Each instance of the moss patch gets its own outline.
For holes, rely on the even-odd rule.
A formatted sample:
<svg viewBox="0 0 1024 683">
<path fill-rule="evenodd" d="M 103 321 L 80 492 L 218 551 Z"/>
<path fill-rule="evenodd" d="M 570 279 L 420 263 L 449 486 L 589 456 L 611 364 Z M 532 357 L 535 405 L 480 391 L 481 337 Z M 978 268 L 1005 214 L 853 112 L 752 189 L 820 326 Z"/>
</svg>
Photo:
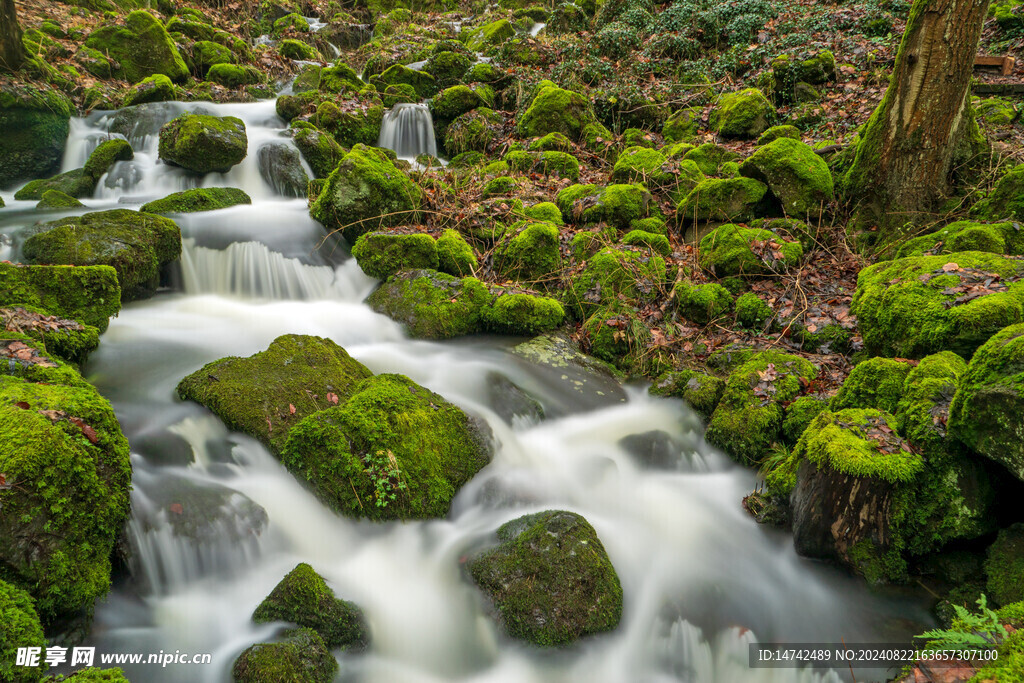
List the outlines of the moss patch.
<svg viewBox="0 0 1024 683">
<path fill-rule="evenodd" d="M 476 333 L 481 329 L 483 308 L 492 302 L 493 297 L 484 284 L 472 277 L 459 278 L 430 270 L 402 271 L 391 278 L 370 295 L 367 302 L 374 310 L 404 324 L 411 335 L 418 338 L 442 339 Z"/>
</svg>

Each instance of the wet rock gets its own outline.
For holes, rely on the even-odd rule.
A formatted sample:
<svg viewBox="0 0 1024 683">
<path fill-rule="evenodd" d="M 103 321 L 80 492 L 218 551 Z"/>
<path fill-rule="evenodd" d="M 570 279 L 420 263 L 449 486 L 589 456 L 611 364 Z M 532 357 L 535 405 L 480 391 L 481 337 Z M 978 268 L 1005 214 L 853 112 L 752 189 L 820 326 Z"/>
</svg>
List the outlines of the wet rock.
<svg viewBox="0 0 1024 683">
<path fill-rule="evenodd" d="M 236 117 L 222 117 L 185 113 L 160 128 L 159 156 L 161 160 L 203 174 L 211 172 L 225 173 L 245 158 L 248 144 L 244 123 Z"/>
<path fill-rule="evenodd" d="M 189 213 L 216 210 L 238 205 L 251 204 L 252 200 L 246 193 L 236 188 L 226 187 L 224 188 L 200 188 L 174 193 L 163 198 L 146 203 L 139 208 L 140 212 L 160 214 Z"/>
<path fill-rule="evenodd" d="M 15 194 L 15 198 L 21 200 L 41 200 L 44 193 L 48 191 L 56 191 L 74 198 L 91 197 L 94 193 L 100 179 L 119 161 L 126 161 L 134 159 L 134 153 L 130 144 L 124 140 L 114 139 L 102 142 L 92 153 L 83 168 L 69 171 L 47 179 L 34 180 L 28 183 Z"/>
<path fill-rule="evenodd" d="M 334 139 L 331 135 L 310 126 L 298 128 L 295 132 L 293 138 L 296 146 L 313 171 L 316 178 L 327 178 L 336 168 L 347 152 Z"/>
<path fill-rule="evenodd" d="M 257 154 L 260 174 L 264 181 L 272 187 L 280 195 L 291 197 L 306 197 L 309 178 L 302 166 L 299 153 L 294 147 L 284 143 L 271 143 L 261 146 Z"/>
<path fill-rule="evenodd" d="M 493 603 L 497 618 L 510 636 L 542 646 L 564 646 L 588 635 L 613 630 L 618 625 L 622 609 L 622 590 L 616 572 L 592 526 L 580 515 L 562 511 L 546 511 L 511 521 L 499 528 L 497 534 L 501 544 L 472 558 L 467 566 L 474 581 Z"/>
<path fill-rule="evenodd" d="M 581 352 L 576 344 L 562 333 L 546 333 L 513 348 L 513 354 L 525 361 L 544 370 L 540 379 L 567 397 L 564 405 L 560 407 L 564 411 L 571 412 L 627 400 L 626 394 L 617 380 L 615 370 L 608 364 Z"/>
<path fill-rule="evenodd" d="M 483 310 L 493 300 L 493 296 L 482 282 L 472 277 L 458 278 L 431 270 L 401 271 L 389 279 L 373 292 L 367 300 L 368 305 L 376 311 L 404 324 L 410 335 L 418 338 L 435 339 L 445 339 L 475 333 L 481 331 Z"/>
<path fill-rule="evenodd" d="M 243 651 L 235 661 L 231 671 L 235 683 L 266 683 L 270 681 L 301 681 L 305 683 L 331 683 L 338 669 L 338 663 L 328 650 L 322 638 L 312 629 L 303 628 L 288 633 L 282 642 L 256 644 Z"/>
<path fill-rule="evenodd" d="M 544 419 L 544 409 L 540 402 L 531 396 L 527 392 L 503 375 L 492 372 L 488 374 L 486 381 L 490 407 L 507 423 L 512 424 L 518 418 L 526 419 L 535 423 Z"/>
<path fill-rule="evenodd" d="M 649 390 L 652 395 L 676 397 L 684 400 L 706 420 L 711 416 L 721 399 L 726 382 L 720 378 L 691 370 L 680 370 L 666 373 L 658 377 L 653 383 Z"/>
<path fill-rule="evenodd" d="M 0 128 L 4 133 L 0 138 L 0 187 L 8 187 L 15 181 L 48 176 L 59 169 L 70 127 L 69 121 L 75 110 L 71 100 L 57 91 L 27 86 L 5 86 L 0 86 Z"/>
<path fill-rule="evenodd" d="M 679 448 L 673 441 L 670 435 L 660 430 L 656 430 L 637 434 L 631 434 L 619 440 L 618 445 L 628 452 L 643 466 L 657 469 L 674 470 L 678 469 L 682 461 Z"/>
<path fill-rule="evenodd" d="M 186 479 L 173 479 L 150 493 L 150 497 L 159 508 L 167 511 L 167 519 L 176 536 L 187 539 L 194 545 L 230 542 L 237 543 L 259 536 L 266 528 L 268 516 L 264 508 L 242 494 L 226 487 L 198 484 Z M 191 459 L 191 449 L 189 449 L 187 463 Z"/>
</svg>

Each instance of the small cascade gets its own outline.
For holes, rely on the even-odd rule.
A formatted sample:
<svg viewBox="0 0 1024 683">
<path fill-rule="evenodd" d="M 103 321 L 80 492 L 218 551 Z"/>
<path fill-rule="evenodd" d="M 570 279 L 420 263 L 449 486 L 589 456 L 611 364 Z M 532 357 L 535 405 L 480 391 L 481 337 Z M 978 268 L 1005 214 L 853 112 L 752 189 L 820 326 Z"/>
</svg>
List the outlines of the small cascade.
<svg viewBox="0 0 1024 683">
<path fill-rule="evenodd" d="M 421 104 L 400 103 L 394 106 L 385 116 L 382 123 L 378 146 L 394 150 L 400 158 L 413 159 L 422 154 L 437 156 L 437 150 L 432 118 L 428 106 Z"/>
<path fill-rule="evenodd" d="M 304 17 L 308 24 L 311 32 L 319 32 L 323 28 L 329 24 L 316 17 Z"/>
<path fill-rule="evenodd" d="M 539 22 L 534 24 L 530 29 L 529 34 L 531 37 L 535 37 L 545 28 L 547 24 L 543 22 Z"/>
<path fill-rule="evenodd" d="M 288 258 L 258 242 L 236 242 L 222 250 L 196 246 L 194 239 L 184 239 L 180 262 L 184 290 L 188 295 L 213 294 L 251 299 L 278 300 L 312 300 L 337 299 L 348 288 L 339 280 L 333 267 L 307 265 L 294 258 Z"/>
</svg>

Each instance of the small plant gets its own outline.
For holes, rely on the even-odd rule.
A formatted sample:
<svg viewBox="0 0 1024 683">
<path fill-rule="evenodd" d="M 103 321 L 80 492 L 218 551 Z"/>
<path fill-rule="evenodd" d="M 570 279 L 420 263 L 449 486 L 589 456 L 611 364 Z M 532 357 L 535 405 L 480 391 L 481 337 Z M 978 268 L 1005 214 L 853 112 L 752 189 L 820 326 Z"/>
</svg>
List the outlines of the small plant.
<svg viewBox="0 0 1024 683">
<path fill-rule="evenodd" d="M 992 647 L 999 644 L 1008 634 L 1007 630 L 1000 622 L 995 612 L 988 608 L 986 597 L 983 593 L 977 601 L 979 613 L 975 614 L 970 612 L 961 605 L 952 605 L 957 616 L 950 629 L 932 629 L 914 637 L 927 640 L 926 649 L 939 650 L 968 650 Z"/>
<path fill-rule="evenodd" d="M 401 474 L 396 457 L 390 449 L 386 451 L 377 451 L 366 456 L 364 460 L 366 465 L 365 471 L 373 483 L 375 503 L 377 507 L 384 508 L 391 502 L 395 501 L 399 493 L 406 491 L 408 487 Z"/>
</svg>

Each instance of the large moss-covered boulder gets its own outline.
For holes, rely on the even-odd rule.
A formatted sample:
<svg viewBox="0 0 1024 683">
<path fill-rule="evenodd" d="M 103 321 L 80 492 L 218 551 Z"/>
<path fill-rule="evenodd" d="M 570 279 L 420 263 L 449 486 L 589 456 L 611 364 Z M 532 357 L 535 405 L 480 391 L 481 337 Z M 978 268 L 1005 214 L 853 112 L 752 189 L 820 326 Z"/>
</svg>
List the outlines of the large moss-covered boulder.
<svg viewBox="0 0 1024 683">
<path fill-rule="evenodd" d="M 0 490 L 0 560 L 5 580 L 30 591 L 44 620 L 91 609 L 94 601 L 108 591 L 110 585 L 111 555 L 128 514 L 131 471 L 128 446 L 110 404 L 96 390 L 79 379 L 75 386 L 30 382 L 14 377 L 0 376 L 0 469 L 8 484 Z"/>
<path fill-rule="evenodd" d="M 0 306 L 24 305 L 43 310 L 67 318 L 74 319 L 103 331 L 107 328 L 110 317 L 116 316 L 121 306 L 121 293 L 116 270 L 107 266 L 80 267 L 64 266 L 31 266 L 0 263 Z"/>
<path fill-rule="evenodd" d="M 502 293 L 496 297 L 493 303 L 485 307 L 482 313 L 483 321 L 487 330 L 501 334 L 522 335 L 535 335 L 554 330 L 564 321 L 565 311 L 561 303 L 552 298 L 524 293 Z"/>
<path fill-rule="evenodd" d="M 66 172 L 50 178 L 30 181 L 15 194 L 15 198 L 21 200 L 41 200 L 46 191 L 57 191 L 73 198 L 91 197 L 103 175 L 117 162 L 134 159 L 134 153 L 130 144 L 126 140 L 112 139 L 103 142 L 93 151 L 83 168 Z"/>
<path fill-rule="evenodd" d="M 711 128 L 723 136 L 736 137 L 755 138 L 767 130 L 775 113 L 774 108 L 762 92 L 756 88 L 747 88 L 740 91 L 721 96 L 710 117 Z"/>
<path fill-rule="evenodd" d="M 370 295 L 367 302 L 374 310 L 404 324 L 412 337 L 431 339 L 443 339 L 475 333 L 481 330 L 483 308 L 492 302 L 493 297 L 484 284 L 474 277 L 459 278 L 432 270 L 421 269 L 400 272 L 389 279 Z"/>
<path fill-rule="evenodd" d="M 564 646 L 588 635 L 612 630 L 618 626 L 622 610 L 622 589 L 614 568 L 592 526 L 578 514 L 562 511 L 547 511 L 518 518 L 498 528 L 499 545 L 472 558 L 467 566 L 474 581 L 492 602 L 500 622 L 510 636 L 541 646 Z"/>
<path fill-rule="evenodd" d="M 951 255 L 911 257 L 874 264 L 860 271 L 850 311 L 857 316 L 865 347 L 871 354 L 908 358 L 918 358 L 943 350 L 951 350 L 967 358 L 993 335 L 1007 325 L 1024 321 L 1024 262 L 989 253 L 977 252 L 961 252 Z"/>
<path fill-rule="evenodd" d="M 43 670 L 39 667 L 26 667 L 17 665 L 17 649 L 28 647 L 45 648 L 46 640 L 32 598 L 27 592 L 0 580 L 0 623 L 4 623 L 4 629 L 0 630 L 0 679 L 12 683 L 35 683 L 41 679 Z"/>
<path fill-rule="evenodd" d="M 104 26 L 92 32 L 86 40 L 86 46 L 112 58 L 116 61 L 115 75 L 134 83 L 154 74 L 162 74 L 176 82 L 182 81 L 188 77 L 188 68 L 162 23 L 145 11 L 139 10 L 130 13 L 125 20 L 125 26 Z"/>
<path fill-rule="evenodd" d="M 1024 422 L 1020 419 L 1024 405 L 1024 324 L 1014 324 L 996 334 L 977 350 L 971 360 L 950 408 L 949 427 L 952 434 L 971 449 L 1003 465 L 1019 479 L 1024 480 Z"/>
<path fill-rule="evenodd" d="M 489 47 L 499 45 L 515 35 L 515 30 L 508 19 L 502 19 L 483 25 L 475 29 L 468 30 L 461 36 L 470 50 L 475 51 L 482 51 Z"/>
<path fill-rule="evenodd" d="M 523 137 L 541 137 L 553 132 L 563 133 L 573 140 L 579 139 L 584 127 L 596 120 L 589 100 L 576 92 L 562 89 L 550 83 L 541 87 L 531 104 L 517 123 L 518 131 Z"/>
<path fill-rule="evenodd" d="M 291 428 L 304 418 L 337 400 L 344 400 L 350 395 L 355 384 L 373 374 L 364 366 L 349 356 L 345 350 L 330 340 L 318 337 L 298 335 L 285 335 L 275 339 L 267 349 L 247 358 L 229 357 L 212 362 L 183 379 L 177 386 L 177 395 L 184 400 L 193 400 L 209 408 L 231 429 L 246 433 L 268 446 L 273 453 L 279 454 Z"/>
<path fill-rule="evenodd" d="M 434 96 L 440 88 L 436 80 L 430 73 L 413 69 L 401 64 L 396 64 L 391 66 L 382 73 L 371 78 L 370 82 L 379 92 L 384 93 L 388 86 L 403 84 L 412 86 L 419 98 L 424 99 Z M 448 87 L 455 83 L 447 83 Z"/>
<path fill-rule="evenodd" d="M 362 235 L 380 227 L 415 221 L 423 196 L 422 191 L 404 172 L 398 169 L 384 151 L 359 144 L 354 146 L 330 175 L 324 188 L 310 210 L 311 216 L 332 230 L 339 230 L 352 245 Z"/>
<path fill-rule="evenodd" d="M 238 205 L 251 204 L 253 200 L 243 191 L 236 188 L 227 187 L 200 188 L 174 193 L 163 198 L 149 202 L 141 206 L 139 210 L 144 213 L 161 214 L 189 213 L 216 210 Z"/>
<path fill-rule="evenodd" d="M 28 86 L 0 85 L 0 129 L 3 133 L 0 137 L 0 188 L 7 187 L 16 181 L 49 176 L 59 169 L 70 127 L 69 119 L 76 112 L 70 99 L 57 91 Z"/>
<path fill-rule="evenodd" d="M 477 257 L 473 248 L 459 232 L 453 229 L 445 229 L 437 240 L 436 245 L 438 257 L 438 270 L 444 273 L 457 276 L 465 276 L 474 274 L 479 265 Z"/>
<path fill-rule="evenodd" d="M 235 661 L 232 668 L 232 678 L 235 683 L 269 683 L 273 681 L 293 681 L 305 683 L 330 683 L 338 670 L 338 664 L 319 635 L 311 629 L 303 628 L 287 633 L 282 642 L 256 644 L 243 651 Z"/>
<path fill-rule="evenodd" d="M 285 621 L 316 631 L 327 647 L 332 649 L 342 647 L 361 648 L 366 645 L 368 638 L 368 628 L 362 611 L 355 604 L 336 598 L 334 593 L 319 574 L 308 564 L 300 563 L 280 581 L 253 613 L 253 620 L 258 623 Z"/>
<path fill-rule="evenodd" d="M 448 401 L 401 375 L 381 374 L 358 383 L 346 401 L 305 418 L 291 430 L 281 460 L 297 477 L 307 480 L 318 497 L 339 514 L 375 520 L 416 519 L 446 516 L 456 491 L 490 461 L 489 435 L 482 424 Z"/>
<path fill-rule="evenodd" d="M 835 411 L 851 408 L 873 408 L 895 414 L 898 404 L 903 396 L 904 384 L 912 366 L 908 362 L 876 357 L 862 361 L 855 366 L 845 380 L 839 391 L 831 402 L 831 409 Z"/>
<path fill-rule="evenodd" d="M 1009 255 L 1024 255 L 1024 234 L 1018 223 L 1010 221 L 999 223 L 983 223 L 966 220 L 949 224 L 932 233 L 913 238 L 901 245 L 896 253 L 897 258 L 916 256 L 948 254 L 964 251 L 981 251 Z"/>
<path fill-rule="evenodd" d="M 636 303 L 653 301 L 661 287 L 667 282 L 666 262 L 661 256 L 653 255 L 649 250 L 624 247 L 609 247 L 601 250 L 589 259 L 584 269 L 574 278 L 566 295 L 567 306 L 579 317 L 587 317 L 603 306 L 619 299 Z"/>
<path fill-rule="evenodd" d="M 726 382 L 722 396 L 713 413 L 705 436 L 709 443 L 721 448 L 737 461 L 749 465 L 756 464 L 767 455 L 772 445 L 779 437 L 785 415 L 784 405 L 795 398 L 802 391 L 802 383 L 810 382 L 817 374 L 816 368 L 807 359 L 776 351 L 764 351 L 753 355 L 732 372 Z"/>
<path fill-rule="evenodd" d="M 831 172 L 824 160 L 809 146 L 802 142 L 788 138 L 779 138 L 759 148 L 739 166 L 740 175 L 753 178 L 766 184 L 773 195 L 778 199 L 787 215 L 804 216 L 812 212 L 821 212 L 825 204 L 833 198 L 833 181 Z"/>
<path fill-rule="evenodd" d="M 244 121 L 235 117 L 222 117 L 185 113 L 161 127 L 159 135 L 159 157 L 166 162 L 203 174 L 212 172 L 225 173 L 244 159 L 247 153 L 248 142 Z"/>
<path fill-rule="evenodd" d="M 748 222 L 761 212 L 768 187 L 756 179 L 741 177 L 734 178 L 707 178 L 699 182 L 680 202 L 677 207 L 677 218 L 683 222 L 728 221 Z"/>
<path fill-rule="evenodd" d="M 356 260 L 363 272 L 372 277 L 384 280 L 402 270 L 411 269 L 437 269 L 439 264 L 437 242 L 432 236 L 424 233 L 411 233 L 384 231 L 376 231 L 361 235 L 352 248 L 352 255 Z"/>
<path fill-rule="evenodd" d="M 732 224 L 727 224 L 714 229 L 702 238 L 699 244 L 699 263 L 704 270 L 718 277 L 741 276 L 757 276 L 772 273 L 783 272 L 798 265 L 803 253 L 800 242 L 788 241 L 777 234 L 765 229 L 745 228 Z"/>
<path fill-rule="evenodd" d="M 509 235 L 495 247 L 493 258 L 495 270 L 506 278 L 522 281 L 541 281 L 561 269 L 560 234 L 558 227 L 551 223 L 540 221 L 523 224 L 518 231 Z"/>
<path fill-rule="evenodd" d="M 111 266 L 116 270 L 120 285 L 122 302 L 147 296 L 159 285 L 160 269 L 176 260 L 181 254 L 181 231 L 172 220 L 159 216 L 122 209 L 117 209 L 66 218 L 42 225 L 40 231 L 28 238 L 23 245 L 24 256 L 27 262 L 40 265 Z"/>
<path fill-rule="evenodd" d="M 312 170 L 316 178 L 327 178 L 337 167 L 346 152 L 335 140 L 331 135 L 310 126 L 298 128 L 294 133 L 293 139 L 296 146 Z"/>
</svg>

